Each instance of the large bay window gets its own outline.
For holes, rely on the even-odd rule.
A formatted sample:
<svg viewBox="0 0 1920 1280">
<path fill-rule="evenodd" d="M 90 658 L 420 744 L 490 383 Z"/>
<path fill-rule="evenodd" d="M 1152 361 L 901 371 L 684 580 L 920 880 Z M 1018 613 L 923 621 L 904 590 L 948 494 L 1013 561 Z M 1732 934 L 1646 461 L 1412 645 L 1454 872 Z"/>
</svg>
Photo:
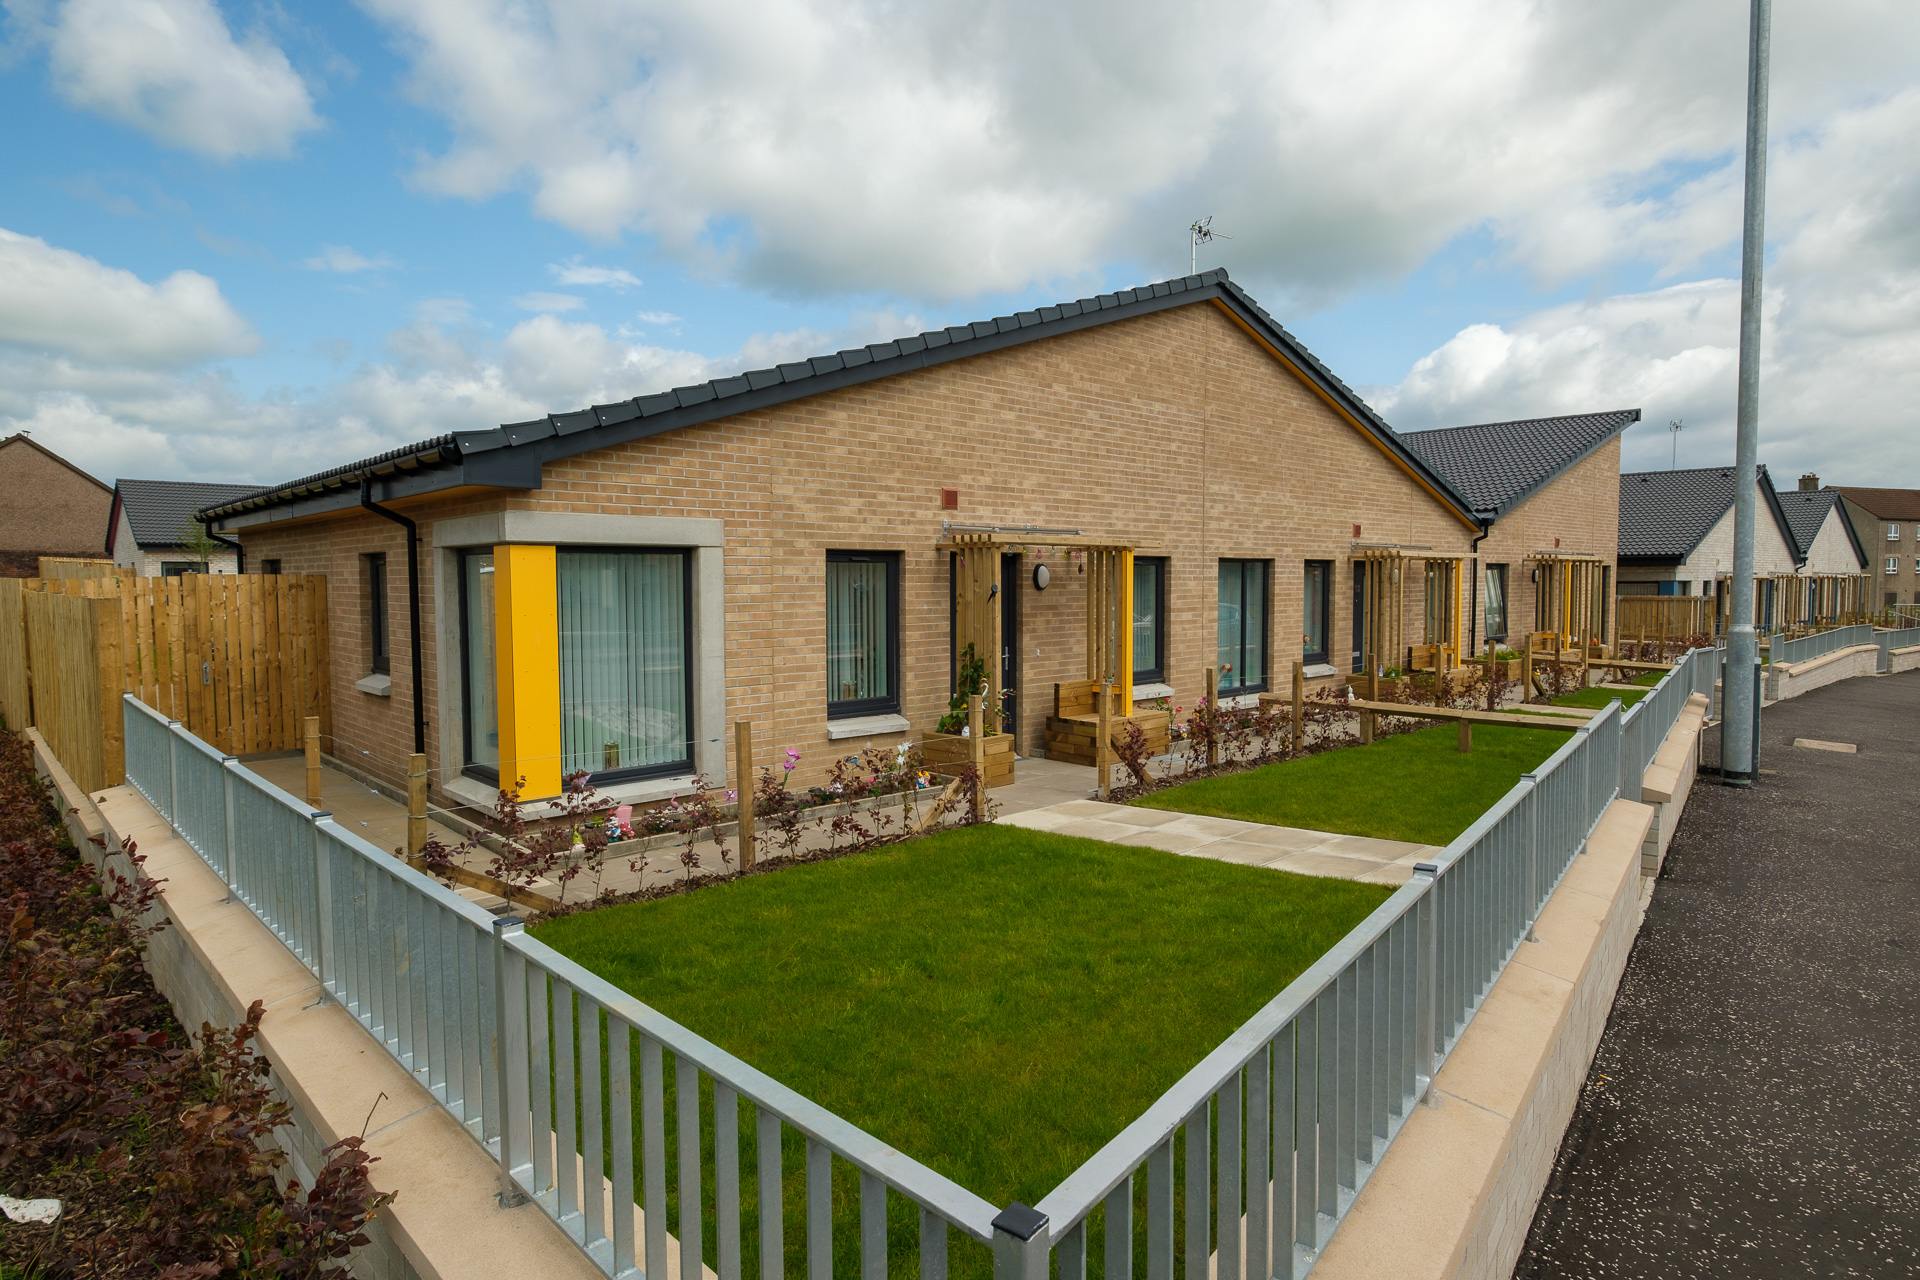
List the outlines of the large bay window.
<svg viewBox="0 0 1920 1280">
<path fill-rule="evenodd" d="M 1255 692 L 1267 688 L 1267 634 L 1269 561 L 1224 559 L 1219 562 L 1218 634 L 1219 689 L 1222 694 Z"/>
<path fill-rule="evenodd" d="M 827 716 L 833 719 L 897 713 L 899 706 L 898 554 L 885 552 L 828 551 L 826 568 Z"/>
<path fill-rule="evenodd" d="M 585 770 L 599 783 L 688 770 L 691 766 L 690 557 L 681 550 L 560 550 L 557 561 L 561 776 Z"/>
</svg>

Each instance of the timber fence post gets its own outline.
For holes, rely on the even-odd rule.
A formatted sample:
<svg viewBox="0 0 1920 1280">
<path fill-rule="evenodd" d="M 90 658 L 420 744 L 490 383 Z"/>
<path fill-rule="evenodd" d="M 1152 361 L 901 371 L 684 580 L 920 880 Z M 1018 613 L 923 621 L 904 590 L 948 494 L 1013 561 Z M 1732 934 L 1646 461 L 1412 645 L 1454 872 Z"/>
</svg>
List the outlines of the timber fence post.
<svg viewBox="0 0 1920 1280">
<path fill-rule="evenodd" d="M 1218 764 L 1218 740 L 1220 723 L 1218 713 L 1218 666 L 1210 662 L 1205 670 L 1205 695 L 1208 711 L 1214 727 L 1209 736 L 1205 763 L 1210 769 Z"/>
<path fill-rule="evenodd" d="M 1110 752 L 1112 685 L 1111 680 L 1103 680 L 1099 686 L 1096 720 L 1095 764 L 1097 772 L 1097 796 L 1102 801 L 1109 799 L 1111 780 L 1111 757 Z"/>
<path fill-rule="evenodd" d="M 1292 747 L 1295 752 L 1302 751 L 1304 687 L 1304 660 L 1296 660 L 1293 665 L 1292 703 L 1291 714 L 1291 731 Z"/>
<path fill-rule="evenodd" d="M 976 691 L 968 695 L 968 728 L 970 761 L 975 772 L 975 782 L 970 800 L 971 817 L 977 823 L 981 816 L 984 793 L 986 788 L 984 718 L 982 712 L 982 695 Z"/>
<path fill-rule="evenodd" d="M 736 795 L 742 872 L 755 867 L 757 854 L 753 756 L 750 721 L 735 722 Z"/>
<path fill-rule="evenodd" d="M 407 791 L 408 807 L 406 834 L 407 861 L 418 864 L 427 838 L 428 811 L 427 796 L 428 784 L 427 757 L 423 754 L 410 754 Z"/>
<path fill-rule="evenodd" d="M 320 722 L 318 716 L 307 716 L 304 722 L 303 740 L 306 772 L 306 801 L 317 808 L 322 802 L 320 735 Z"/>
</svg>

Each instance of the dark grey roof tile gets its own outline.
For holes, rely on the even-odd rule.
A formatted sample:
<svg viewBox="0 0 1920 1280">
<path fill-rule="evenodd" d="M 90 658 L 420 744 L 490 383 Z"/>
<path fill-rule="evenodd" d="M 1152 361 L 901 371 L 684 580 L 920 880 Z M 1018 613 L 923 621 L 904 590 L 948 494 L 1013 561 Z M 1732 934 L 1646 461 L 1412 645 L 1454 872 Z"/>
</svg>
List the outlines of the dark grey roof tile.
<svg viewBox="0 0 1920 1280">
<path fill-rule="evenodd" d="M 180 546 L 182 529 L 195 520 L 198 509 L 217 503 L 235 501 L 262 491 L 259 485 L 241 484 L 121 479 L 116 482 L 115 488 L 137 546 L 163 548 Z"/>
<path fill-rule="evenodd" d="M 674 394 L 681 408 L 707 402 L 716 398 L 711 387 L 706 384 L 698 384 L 674 389 Z"/>
<path fill-rule="evenodd" d="M 643 417 L 671 410 L 678 407 L 678 401 L 673 392 L 669 391 L 637 397 L 635 403 Z"/>
<path fill-rule="evenodd" d="M 557 434 L 570 435 L 599 425 L 597 414 L 590 409 L 555 414 L 551 416 Z"/>
<path fill-rule="evenodd" d="M 1504 513 L 1641 417 L 1639 409 L 1633 409 L 1493 423 L 1402 433 L 1399 438 L 1480 511 Z"/>
<path fill-rule="evenodd" d="M 639 411 L 634 401 L 630 399 L 611 404 L 595 407 L 600 425 L 610 425 L 631 420 L 639 416 Z"/>
<path fill-rule="evenodd" d="M 709 384 L 714 390 L 717 397 L 724 397 L 746 393 L 752 389 L 751 381 L 743 375 L 736 375 L 731 377 L 713 380 Z"/>
<path fill-rule="evenodd" d="M 743 375 L 748 381 L 751 387 L 756 390 L 779 384 L 783 381 L 780 371 L 776 369 L 750 370 Z"/>
</svg>

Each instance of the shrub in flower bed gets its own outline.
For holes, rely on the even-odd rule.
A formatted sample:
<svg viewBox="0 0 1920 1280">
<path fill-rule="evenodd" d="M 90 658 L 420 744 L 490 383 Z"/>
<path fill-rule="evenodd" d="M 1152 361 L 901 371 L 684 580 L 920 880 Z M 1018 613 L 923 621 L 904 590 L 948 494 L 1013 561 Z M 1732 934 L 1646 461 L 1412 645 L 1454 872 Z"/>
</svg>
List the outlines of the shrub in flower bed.
<svg viewBox="0 0 1920 1280">
<path fill-rule="evenodd" d="M 0 729 L 0 1069 L 0 1190 L 15 1200 L 58 1200 L 59 1215 L 51 1224 L 0 1223 L 0 1273 L 26 1278 L 146 1276 L 166 1280 L 346 1274 L 340 1262 L 367 1240 L 360 1230 L 387 1197 L 373 1191 L 360 1138 L 331 1146 L 313 1189 L 275 1182 L 285 1157 L 269 1139 L 291 1116 L 267 1085 L 269 1063 L 251 1047 L 263 1012 L 258 1001 L 238 1027 L 185 1035 L 142 964 L 158 884 L 108 871 L 98 878 L 76 852 L 33 768 L 30 746 L 19 733 Z M 143 859 L 130 844 L 123 851 L 136 868 Z"/>
<path fill-rule="evenodd" d="M 623 856 L 621 845 L 669 834 L 681 836 L 680 859 L 688 886 L 726 879 L 737 873 L 726 827 L 737 820 L 737 794 L 712 789 L 703 777 L 695 777 L 690 793 L 641 812 L 598 795 L 584 771 L 567 777 L 558 815 L 530 821 L 521 815 L 518 788 L 499 791 L 494 811 L 482 823 L 491 840 L 476 836 L 450 846 L 430 837 L 422 851 L 429 870 L 460 866 L 483 849 L 489 853 L 488 874 L 519 889 L 543 880 L 559 885 L 562 904 L 576 880 L 591 881 L 577 904 L 596 905 L 635 898 L 602 890 L 602 877 L 608 862 Z M 791 861 L 813 861 L 890 843 L 913 834 L 916 795 L 927 788 L 946 788 L 953 779 L 926 771 L 917 746 L 905 744 L 892 748 L 870 748 L 832 764 L 828 783 L 797 793 L 789 783 L 801 753 L 789 747 L 779 768 L 762 768 L 753 794 L 757 837 Z M 989 816 L 971 764 L 959 769 L 966 813 Z M 828 847 L 800 855 L 810 831 L 826 834 Z M 702 847 L 710 843 L 722 866 L 708 868 Z M 644 867 L 644 854 L 631 856 L 627 869 L 638 875 Z"/>
<path fill-rule="evenodd" d="M 1309 692 L 1303 703 L 1300 742 L 1292 742 L 1291 709 L 1280 705 L 1233 707 L 1203 698 L 1183 721 L 1176 718 L 1171 731 L 1173 751 L 1157 760 L 1150 758 L 1144 733 L 1129 721 L 1116 727 L 1114 747 L 1116 762 L 1125 768 L 1128 781 L 1110 790 L 1114 802 L 1125 802 L 1201 777 L 1238 773 L 1278 761 L 1303 757 L 1356 743 L 1360 712 L 1348 703 L 1349 690 L 1343 687 Z M 1380 692 L 1379 702 L 1469 709 L 1487 704 L 1489 686 L 1484 682 L 1457 688 L 1426 673 L 1419 673 Z M 1414 732 L 1432 722 L 1380 712 L 1376 715 L 1375 737 Z M 1517 683 L 1496 671 L 1491 691 L 1496 706 Z M 1185 709 L 1172 707 L 1177 718 Z"/>
</svg>

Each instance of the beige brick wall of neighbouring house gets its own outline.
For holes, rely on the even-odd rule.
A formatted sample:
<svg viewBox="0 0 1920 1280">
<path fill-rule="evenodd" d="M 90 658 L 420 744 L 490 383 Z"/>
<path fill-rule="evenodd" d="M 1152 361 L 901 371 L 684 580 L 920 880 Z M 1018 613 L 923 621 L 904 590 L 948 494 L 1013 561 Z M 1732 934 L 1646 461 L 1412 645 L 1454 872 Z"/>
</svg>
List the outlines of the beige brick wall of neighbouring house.
<svg viewBox="0 0 1920 1280">
<path fill-rule="evenodd" d="M 1214 305 L 1187 305 L 803 399 L 551 463 L 539 489 L 397 502 L 430 538 L 433 520 L 510 509 L 717 518 L 725 522 L 727 720 L 752 719 L 763 755 L 791 743 L 804 753 L 799 782 L 823 777 L 825 762 L 861 742 L 828 743 L 825 692 L 824 553 L 832 548 L 902 551 L 903 711 L 918 732 L 943 711 L 949 688 L 949 582 L 946 555 L 935 551 L 943 516 L 958 522 L 1083 528 L 1170 557 L 1167 669 L 1177 700 L 1191 707 L 1215 651 L 1217 559 L 1237 556 L 1272 560 L 1271 681 L 1282 688 L 1300 651 L 1303 561 L 1334 560 L 1334 662 L 1345 669 L 1351 623 L 1349 562 L 1354 525 L 1366 540 L 1428 545 L 1467 556 L 1472 531 Z M 329 574 L 336 754 L 397 780 L 411 741 L 403 541 L 398 526 L 358 512 L 243 533 L 250 563 L 277 556 L 284 572 Z M 1051 683 L 1084 678 L 1084 578 L 1055 550 L 1046 551 L 1053 584 L 1042 595 L 1031 588 L 1030 560 L 1022 565 L 1021 733 L 1023 746 L 1037 745 L 1051 704 Z M 361 555 L 389 554 L 392 697 L 376 699 L 352 687 L 366 672 Z M 426 684 L 435 778 L 440 776 L 434 637 L 434 554 L 422 546 Z M 1601 497 L 1583 518 L 1610 529 L 1615 518 L 1617 446 L 1584 466 Z M 1599 539 L 1569 502 L 1568 543 Z M 940 510 L 940 489 L 961 490 L 958 512 Z M 1549 498 L 1537 527 L 1550 546 L 1554 506 Z"/>
</svg>

